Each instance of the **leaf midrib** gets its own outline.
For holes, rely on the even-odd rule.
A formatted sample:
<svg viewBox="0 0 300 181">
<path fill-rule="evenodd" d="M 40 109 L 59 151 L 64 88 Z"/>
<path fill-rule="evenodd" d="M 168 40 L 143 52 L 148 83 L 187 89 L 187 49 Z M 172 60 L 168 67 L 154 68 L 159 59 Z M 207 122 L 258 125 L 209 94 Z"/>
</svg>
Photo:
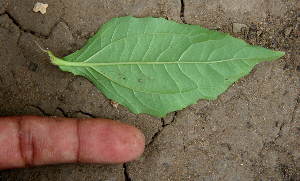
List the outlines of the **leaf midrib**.
<svg viewBox="0 0 300 181">
<path fill-rule="evenodd" d="M 208 64 L 221 63 L 227 61 L 237 61 L 242 60 L 240 61 L 251 60 L 256 60 L 259 58 L 236 58 L 234 59 L 225 59 L 217 61 L 203 62 L 183 62 L 179 61 L 171 62 L 121 62 L 103 63 L 95 63 L 77 62 L 71 62 L 60 59 L 56 59 L 54 63 L 58 65 L 72 66 L 77 67 L 85 67 L 104 66 L 109 66 L 128 65 L 157 65 L 176 64 Z M 279 56 L 274 56 L 274 58 L 277 57 Z M 266 59 L 262 57 L 261 59 Z M 271 57 L 267 57 L 268 59 Z"/>
</svg>

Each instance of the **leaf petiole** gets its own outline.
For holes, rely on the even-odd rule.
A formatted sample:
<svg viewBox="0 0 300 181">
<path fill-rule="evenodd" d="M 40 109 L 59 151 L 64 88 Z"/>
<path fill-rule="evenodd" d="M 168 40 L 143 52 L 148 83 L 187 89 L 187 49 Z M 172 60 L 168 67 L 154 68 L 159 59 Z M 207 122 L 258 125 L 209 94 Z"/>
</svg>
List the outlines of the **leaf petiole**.
<svg viewBox="0 0 300 181">
<path fill-rule="evenodd" d="M 55 56 L 48 50 L 43 49 L 37 42 L 35 42 L 40 49 L 49 55 L 51 62 L 52 63 L 59 66 L 61 65 L 74 66 L 78 66 L 78 63 L 75 63 L 67 61 L 60 59 Z M 80 62 L 79 63 L 80 65 Z"/>
</svg>

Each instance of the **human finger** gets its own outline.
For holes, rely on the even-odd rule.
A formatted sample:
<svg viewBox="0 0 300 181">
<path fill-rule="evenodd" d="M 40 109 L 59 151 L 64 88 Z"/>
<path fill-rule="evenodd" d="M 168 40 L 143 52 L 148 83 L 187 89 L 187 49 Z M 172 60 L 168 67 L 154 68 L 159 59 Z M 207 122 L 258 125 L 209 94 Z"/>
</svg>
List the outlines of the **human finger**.
<svg viewBox="0 0 300 181">
<path fill-rule="evenodd" d="M 84 119 L 52 117 L 30 116 L 9 116 L 5 117 L 0 117 L 0 170 L 12 168 L 20 168 L 30 166 L 35 166 L 48 164 L 67 163 L 124 163 L 135 160 L 143 153 L 145 146 L 145 140 L 143 135 L 138 129 L 131 125 L 117 121 L 97 118 Z"/>
</svg>

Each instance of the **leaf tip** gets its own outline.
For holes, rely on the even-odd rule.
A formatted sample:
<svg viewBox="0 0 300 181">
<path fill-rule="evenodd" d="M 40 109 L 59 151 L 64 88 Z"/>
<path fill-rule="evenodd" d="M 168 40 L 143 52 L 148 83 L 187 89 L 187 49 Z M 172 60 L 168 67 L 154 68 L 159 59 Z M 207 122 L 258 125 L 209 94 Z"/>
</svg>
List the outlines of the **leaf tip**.
<svg viewBox="0 0 300 181">
<path fill-rule="evenodd" d="M 279 51 L 280 55 L 279 53 L 280 57 L 281 57 L 285 55 L 286 53 L 283 51 Z"/>
<path fill-rule="evenodd" d="M 274 56 L 275 58 L 273 59 L 278 59 L 284 56 L 285 56 L 286 53 L 283 51 L 275 51 Z"/>
</svg>

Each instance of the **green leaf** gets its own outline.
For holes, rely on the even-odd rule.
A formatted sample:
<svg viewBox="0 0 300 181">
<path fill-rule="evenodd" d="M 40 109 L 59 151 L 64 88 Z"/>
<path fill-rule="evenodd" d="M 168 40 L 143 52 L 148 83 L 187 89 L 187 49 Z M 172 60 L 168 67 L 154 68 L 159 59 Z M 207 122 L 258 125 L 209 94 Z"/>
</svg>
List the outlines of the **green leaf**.
<svg viewBox="0 0 300 181">
<path fill-rule="evenodd" d="M 274 60 L 284 55 L 284 52 L 270 50 L 257 46 L 247 44 L 241 40 L 213 30 L 208 30 L 197 25 L 180 24 L 163 18 L 135 18 L 131 16 L 115 18 L 104 24 L 100 29 L 87 43 L 83 48 L 61 59 L 56 58 L 48 51 L 53 63 L 59 65 L 61 70 L 71 72 L 76 75 L 81 75 L 86 77 L 94 83 L 108 99 L 111 99 L 126 107 L 136 114 L 145 113 L 162 117 L 172 111 L 180 110 L 192 104 L 196 104 L 199 99 L 215 99 L 233 83 L 250 72 L 254 65 L 263 61 Z"/>
</svg>

